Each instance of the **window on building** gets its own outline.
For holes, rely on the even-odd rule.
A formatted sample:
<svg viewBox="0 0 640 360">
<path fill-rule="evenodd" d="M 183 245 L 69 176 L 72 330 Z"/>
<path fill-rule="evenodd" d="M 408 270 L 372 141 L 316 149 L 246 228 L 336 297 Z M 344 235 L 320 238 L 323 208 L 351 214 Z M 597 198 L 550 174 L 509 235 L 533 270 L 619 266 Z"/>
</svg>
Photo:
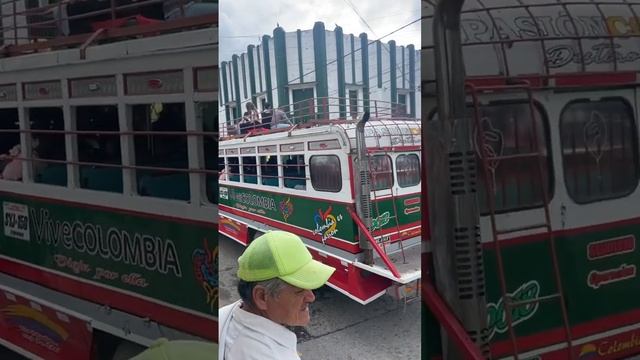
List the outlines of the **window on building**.
<svg viewBox="0 0 640 360">
<path fill-rule="evenodd" d="M 268 155 L 266 156 L 260 156 L 261 183 L 262 185 L 273 186 L 279 186 L 278 168 L 277 155 Z"/>
<path fill-rule="evenodd" d="M 96 131 L 96 133 L 82 133 L 77 135 L 78 157 L 79 161 L 87 164 L 79 166 L 80 186 L 88 189 L 115 192 L 122 192 L 122 179 L 120 134 L 109 134 L 109 132 L 118 132 L 119 128 L 117 106 L 80 106 L 75 108 L 77 131 Z M 118 166 L 100 166 L 100 164 L 116 165 Z"/>
<path fill-rule="evenodd" d="M 622 98 L 609 98 L 595 101 L 585 99 L 571 102 L 562 110 L 560 122 L 562 153 L 566 187 L 571 198 L 580 204 L 625 196 L 635 189 L 638 181 L 638 155 L 637 132 L 632 107 Z"/>
<path fill-rule="evenodd" d="M 239 158 L 237 157 L 228 157 L 227 160 L 227 172 L 229 181 L 233 181 L 238 182 L 240 181 L 240 173 Z"/>
<path fill-rule="evenodd" d="M 143 132 L 134 136 L 136 166 L 152 167 L 157 169 L 137 169 L 136 173 L 139 195 L 184 200 L 190 200 L 189 175 L 186 171 L 171 171 L 166 168 L 188 170 L 187 136 L 183 134 L 175 134 L 186 131 L 185 112 L 185 107 L 183 103 L 156 103 L 132 106 L 133 126 L 135 132 Z M 162 132 L 173 133 L 166 136 Z"/>
<path fill-rule="evenodd" d="M 375 191 L 389 189 L 392 187 L 394 182 L 393 178 L 392 159 L 387 155 L 374 155 L 369 158 L 369 163 L 371 178 L 372 190 Z"/>
<path fill-rule="evenodd" d="M 358 91 L 356 90 L 349 90 L 349 109 L 350 115 L 352 120 L 357 120 L 358 116 Z"/>
<path fill-rule="evenodd" d="M 61 133 L 54 133 L 40 132 L 37 130 L 46 131 L 51 130 L 60 131 L 64 131 L 64 121 L 62 109 L 57 107 L 46 107 L 42 108 L 33 108 L 29 109 L 29 118 L 33 132 L 32 135 L 32 157 L 41 159 L 41 161 L 33 160 L 34 174 L 34 178 L 35 182 L 53 185 L 67 186 L 67 168 L 65 163 L 66 159 L 66 146 L 65 135 Z"/>
<path fill-rule="evenodd" d="M 500 212 L 535 207 L 543 205 L 542 179 L 546 179 L 549 199 L 553 193 L 553 177 L 549 158 L 547 129 L 545 119 L 538 106 L 534 108 L 535 120 L 531 120 L 531 109 L 528 102 L 499 102 L 480 107 L 480 114 L 482 134 L 474 129 L 476 152 L 480 153 L 478 137 L 483 135 L 486 151 L 490 157 L 530 154 L 540 150 L 543 157 L 543 175 L 539 174 L 539 159 L 535 156 L 518 157 L 488 161 L 488 177 L 491 184 L 485 182 L 485 170 L 482 161 L 478 161 L 479 167 L 478 172 L 479 184 L 478 188 L 481 213 L 487 213 L 489 209 L 488 198 L 488 188 L 490 184 L 494 187 L 493 199 L 496 211 Z M 534 123 L 538 138 L 538 146 L 534 141 Z"/>
<path fill-rule="evenodd" d="M 340 192 L 342 188 L 342 181 L 340 161 L 337 155 L 317 155 L 310 158 L 310 173 L 311 183 L 314 189 L 318 191 L 335 192 Z"/>
<path fill-rule="evenodd" d="M 257 173 L 256 156 L 243 156 L 242 159 L 242 166 L 243 182 L 253 184 L 257 184 Z"/>
<path fill-rule="evenodd" d="M 306 190 L 306 170 L 305 163 L 303 155 L 286 155 L 282 157 L 282 163 L 283 173 L 284 187 L 289 188 L 300 190 Z"/>
<path fill-rule="evenodd" d="M 406 116 L 407 114 L 407 95 L 405 94 L 398 94 L 398 102 L 396 105 L 396 115 L 399 116 Z"/>
<path fill-rule="evenodd" d="M 420 183 L 420 160 L 417 154 L 400 154 L 396 159 L 396 170 L 399 187 L 409 187 L 417 185 Z"/>
</svg>

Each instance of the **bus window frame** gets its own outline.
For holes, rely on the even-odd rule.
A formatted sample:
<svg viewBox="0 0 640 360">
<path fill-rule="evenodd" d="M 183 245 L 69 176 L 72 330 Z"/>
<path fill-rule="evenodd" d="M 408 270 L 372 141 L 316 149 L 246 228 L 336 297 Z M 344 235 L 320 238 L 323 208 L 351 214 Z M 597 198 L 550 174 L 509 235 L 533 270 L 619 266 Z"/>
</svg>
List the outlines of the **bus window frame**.
<svg viewBox="0 0 640 360">
<path fill-rule="evenodd" d="M 339 193 L 343 190 L 342 167 L 342 163 L 339 156 L 335 154 L 314 154 L 309 157 L 308 165 L 309 169 L 309 178 L 312 187 L 314 191 L 321 192 L 335 193 Z M 338 162 L 338 171 L 339 187 L 335 190 L 320 189 L 315 186 L 313 180 L 313 171 L 312 160 L 317 157 L 326 157 L 335 158 Z"/>
</svg>

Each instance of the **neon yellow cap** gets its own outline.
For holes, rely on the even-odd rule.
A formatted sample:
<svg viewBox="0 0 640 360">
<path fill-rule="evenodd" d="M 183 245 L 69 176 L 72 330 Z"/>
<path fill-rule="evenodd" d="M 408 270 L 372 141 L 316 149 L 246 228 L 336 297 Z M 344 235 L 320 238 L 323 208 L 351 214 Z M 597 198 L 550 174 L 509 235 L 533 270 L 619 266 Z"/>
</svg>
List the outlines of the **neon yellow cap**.
<svg viewBox="0 0 640 360">
<path fill-rule="evenodd" d="M 302 289 L 315 289 L 324 285 L 335 270 L 334 268 L 312 259 L 312 256 L 299 237 L 292 233 L 281 231 L 271 231 L 253 240 L 238 260 L 239 266 L 237 275 L 241 279 L 248 282 L 253 282 L 279 278 L 289 284 Z"/>
<path fill-rule="evenodd" d="M 165 337 L 157 340 L 145 351 L 130 360 L 183 360 L 187 359 L 192 360 L 212 360 L 218 358 L 218 345 L 214 343 L 184 340 L 168 341 Z"/>
</svg>

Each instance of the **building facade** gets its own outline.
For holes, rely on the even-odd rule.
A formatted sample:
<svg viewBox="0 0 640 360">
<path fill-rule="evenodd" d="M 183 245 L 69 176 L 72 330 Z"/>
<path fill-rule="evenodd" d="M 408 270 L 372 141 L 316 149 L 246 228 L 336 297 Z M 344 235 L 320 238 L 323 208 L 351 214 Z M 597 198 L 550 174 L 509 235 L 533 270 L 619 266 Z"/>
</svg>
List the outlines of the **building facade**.
<svg viewBox="0 0 640 360">
<path fill-rule="evenodd" d="M 344 34 L 342 28 L 337 25 L 333 31 L 326 30 L 323 22 L 316 22 L 312 30 L 287 32 L 281 27 L 274 28 L 273 36 L 263 35 L 260 45 L 249 45 L 245 53 L 235 55 L 220 64 L 220 112 L 223 116 L 225 124 L 229 125 L 242 116 L 247 102 L 251 101 L 261 110 L 267 102 L 286 111 L 295 118 L 338 119 L 352 119 L 364 110 L 374 113 L 391 114 L 415 118 L 420 108 L 420 90 L 418 80 L 420 76 L 420 65 L 419 52 L 414 45 L 399 46 L 393 41 L 386 42 L 370 41 L 366 33 L 358 35 Z"/>
</svg>

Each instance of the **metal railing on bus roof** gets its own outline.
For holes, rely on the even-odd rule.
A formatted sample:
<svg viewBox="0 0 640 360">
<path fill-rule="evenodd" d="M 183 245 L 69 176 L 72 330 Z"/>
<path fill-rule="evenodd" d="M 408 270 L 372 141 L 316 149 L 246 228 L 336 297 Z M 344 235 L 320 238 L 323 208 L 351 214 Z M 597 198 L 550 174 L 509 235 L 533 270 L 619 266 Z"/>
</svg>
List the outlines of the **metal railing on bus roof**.
<svg viewBox="0 0 640 360">
<path fill-rule="evenodd" d="M 610 0 L 604 1 L 572 0 L 553 0 L 543 1 L 521 0 L 516 1 L 495 2 L 490 5 L 485 2 L 466 2 L 462 10 L 463 48 L 467 64 L 467 81 L 480 85 L 503 85 L 515 80 L 528 80 L 533 87 L 563 87 L 640 84 L 639 58 L 636 52 L 640 42 L 640 32 L 637 25 L 640 20 L 640 0 Z M 423 27 L 430 33 L 434 17 L 433 2 L 427 2 L 422 4 L 426 13 L 423 17 Z M 431 68 L 424 68 L 426 77 L 422 84 L 423 91 L 429 93 L 434 92 L 436 80 Z M 430 35 L 423 39 L 422 56 L 427 56 L 434 51 L 434 42 Z"/>
<path fill-rule="evenodd" d="M 120 5 L 117 0 L 103 1 L 75 1 L 63 0 L 57 3 L 33 8 L 24 8 L 25 0 L 0 0 L 0 6 L 4 10 L 0 16 L 0 33 L 2 37 L 2 45 L 0 49 L 0 56 L 13 56 L 52 49 L 78 47 L 82 50 L 93 43 L 106 40 L 112 41 L 125 38 L 155 35 L 216 26 L 218 22 L 217 3 L 206 3 L 199 0 L 141 0 Z M 155 17 L 144 16 L 144 12 L 155 5 Z M 188 14 L 187 10 L 193 6 L 200 6 L 199 14 Z M 166 3 L 174 4 L 175 9 L 165 8 Z M 79 14 L 68 15 L 70 9 Z M 85 9 L 75 7 L 86 4 Z M 79 29 L 72 28 L 79 23 Z M 159 18 L 161 11 L 163 18 Z M 92 5 L 95 9 L 90 9 Z"/>
<path fill-rule="evenodd" d="M 406 111 L 407 105 L 403 104 L 377 100 L 370 100 L 366 106 L 361 99 L 349 101 L 349 99 L 336 97 L 309 98 L 273 110 L 270 123 L 263 123 L 261 116 L 252 116 L 246 113 L 243 117 L 234 119 L 226 124 L 221 124 L 221 140 L 237 139 L 280 132 L 286 132 L 323 125 L 332 125 L 339 126 L 345 129 L 354 147 L 355 145 L 355 125 L 365 111 L 371 113 L 371 119 L 365 128 L 365 137 L 368 147 L 380 149 L 402 146 L 420 146 L 420 119 L 411 117 Z M 284 115 L 280 121 L 274 120 L 276 111 Z"/>
</svg>

